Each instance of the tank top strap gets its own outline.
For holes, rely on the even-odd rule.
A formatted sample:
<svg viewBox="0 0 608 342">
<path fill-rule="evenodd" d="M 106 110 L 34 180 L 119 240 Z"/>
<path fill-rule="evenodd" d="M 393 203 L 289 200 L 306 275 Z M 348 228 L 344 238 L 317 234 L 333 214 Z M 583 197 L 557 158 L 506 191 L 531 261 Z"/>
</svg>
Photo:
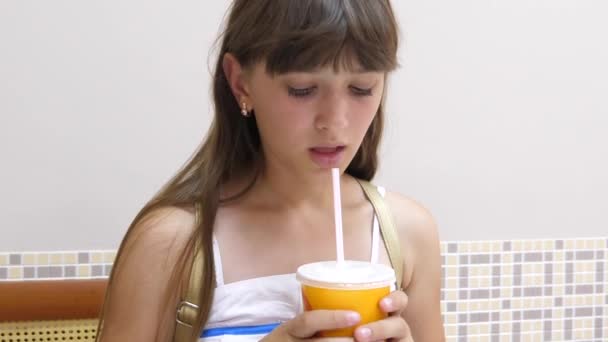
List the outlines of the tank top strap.
<svg viewBox="0 0 608 342">
<path fill-rule="evenodd" d="M 224 285 L 223 269 L 222 264 L 221 255 L 218 241 L 214 232 L 213 237 L 213 251 L 214 263 L 216 283 L 216 287 Z"/>
</svg>

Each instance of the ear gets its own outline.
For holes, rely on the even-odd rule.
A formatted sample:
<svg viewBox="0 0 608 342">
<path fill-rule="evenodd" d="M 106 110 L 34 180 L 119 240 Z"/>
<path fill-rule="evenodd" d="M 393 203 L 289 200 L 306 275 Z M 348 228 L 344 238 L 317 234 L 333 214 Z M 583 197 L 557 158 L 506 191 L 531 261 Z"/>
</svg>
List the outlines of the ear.
<svg viewBox="0 0 608 342">
<path fill-rule="evenodd" d="M 251 106 L 251 101 L 248 84 L 245 70 L 242 67 L 240 63 L 233 54 L 225 52 L 222 63 L 224 74 L 235 98 L 240 107 L 242 102 L 245 102 Z"/>
</svg>

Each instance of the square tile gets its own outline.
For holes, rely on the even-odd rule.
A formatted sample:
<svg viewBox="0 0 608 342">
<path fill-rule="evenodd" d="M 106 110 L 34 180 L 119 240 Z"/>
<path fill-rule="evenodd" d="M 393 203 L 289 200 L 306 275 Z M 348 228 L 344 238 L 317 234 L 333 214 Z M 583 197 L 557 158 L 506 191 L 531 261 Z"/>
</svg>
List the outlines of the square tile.
<svg viewBox="0 0 608 342">
<path fill-rule="evenodd" d="M 490 243 L 491 248 L 491 252 L 492 251 L 496 253 L 496 252 L 500 252 L 502 251 L 502 247 L 503 243 L 501 242 L 495 241 Z"/>
<path fill-rule="evenodd" d="M 89 253 L 87 252 L 82 252 L 78 253 L 78 263 L 81 264 L 88 264 L 89 262 Z"/>
<path fill-rule="evenodd" d="M 98 277 L 103 276 L 103 266 L 101 265 L 93 265 L 91 268 L 91 273 L 93 277 Z"/>
<path fill-rule="evenodd" d="M 36 276 L 35 271 L 35 267 L 31 266 L 27 266 L 29 267 L 24 267 L 23 274 L 24 279 L 34 279 Z"/>
<path fill-rule="evenodd" d="M 448 253 L 457 253 L 458 251 L 458 245 L 455 243 L 449 243 L 448 246 Z"/>
<path fill-rule="evenodd" d="M 565 249 L 570 250 L 571 250 L 576 248 L 574 240 L 566 240 L 565 243 Z"/>
<path fill-rule="evenodd" d="M 22 261 L 23 265 L 35 265 L 36 263 L 36 258 L 35 254 L 31 253 L 26 253 L 22 255 Z"/>
<path fill-rule="evenodd" d="M 8 269 L 8 279 L 11 280 L 18 280 L 23 278 L 23 268 L 19 267 L 12 267 Z"/>
<path fill-rule="evenodd" d="M 41 265 L 48 265 L 49 263 L 49 257 L 48 253 L 39 253 L 37 254 L 36 255 L 36 265 L 40 266 Z"/>
<path fill-rule="evenodd" d="M 467 335 L 467 326 L 465 325 L 460 325 L 458 328 L 458 334 L 460 337 L 464 337 L 465 338 L 461 341 L 467 341 L 466 337 Z"/>
<path fill-rule="evenodd" d="M 104 257 L 103 253 L 99 252 L 93 252 L 92 254 L 91 252 L 91 257 L 92 263 L 96 264 L 100 264 L 104 262 Z"/>
<path fill-rule="evenodd" d="M 447 262 L 447 266 L 457 266 L 458 264 L 458 260 L 456 255 L 448 255 L 446 260 Z M 451 267 L 449 268 L 453 268 L 455 267 Z M 107 259 L 106 262 L 108 262 Z"/>
<path fill-rule="evenodd" d="M 9 257 L 9 264 L 12 265 L 21 265 L 21 255 L 19 254 L 10 254 Z"/>
<path fill-rule="evenodd" d="M 53 266 L 49 267 L 49 276 L 52 278 L 59 278 L 63 277 L 63 267 L 59 266 Z"/>
<path fill-rule="evenodd" d="M 65 265 L 64 270 L 65 277 L 70 278 L 76 277 L 76 267 L 74 266 L 66 266 Z"/>
<path fill-rule="evenodd" d="M 467 265 L 469 262 L 469 256 L 467 255 L 460 255 L 459 259 L 459 263 L 462 265 Z"/>
<path fill-rule="evenodd" d="M 467 314 L 459 314 L 458 317 L 458 322 L 461 323 L 468 323 Z"/>
<path fill-rule="evenodd" d="M 555 304 L 553 304 L 557 307 L 561 307 L 563 304 L 563 299 L 562 297 L 558 297 L 554 299 Z"/>
<path fill-rule="evenodd" d="M 73 264 L 77 264 L 77 254 L 75 253 L 67 253 L 63 255 L 64 259 L 64 263 L 68 265 Z"/>
<path fill-rule="evenodd" d="M 105 252 L 104 255 L 104 263 L 114 263 L 115 260 L 116 252 Z"/>
<path fill-rule="evenodd" d="M 49 264 L 54 265 L 58 265 L 63 264 L 63 255 L 60 253 L 51 253 L 53 254 L 49 254 Z"/>
<path fill-rule="evenodd" d="M 512 242 L 512 250 L 516 251 L 520 251 L 524 248 L 524 244 L 523 241 L 517 240 L 516 240 Z"/>
<path fill-rule="evenodd" d="M 38 278 L 50 278 L 50 267 L 48 266 L 38 266 L 37 269 Z"/>
<path fill-rule="evenodd" d="M 86 278 L 90 277 L 91 273 L 90 266 L 88 265 L 79 265 L 77 271 L 77 276 L 80 278 Z"/>
</svg>

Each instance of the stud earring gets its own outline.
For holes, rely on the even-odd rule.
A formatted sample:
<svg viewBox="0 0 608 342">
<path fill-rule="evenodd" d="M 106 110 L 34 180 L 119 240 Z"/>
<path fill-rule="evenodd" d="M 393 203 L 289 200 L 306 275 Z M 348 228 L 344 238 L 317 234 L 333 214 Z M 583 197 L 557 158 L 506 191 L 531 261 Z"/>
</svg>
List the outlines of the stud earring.
<svg viewBox="0 0 608 342">
<path fill-rule="evenodd" d="M 249 111 L 248 111 L 246 102 L 242 102 L 241 109 L 241 114 L 245 117 L 249 117 L 250 115 Z"/>
</svg>

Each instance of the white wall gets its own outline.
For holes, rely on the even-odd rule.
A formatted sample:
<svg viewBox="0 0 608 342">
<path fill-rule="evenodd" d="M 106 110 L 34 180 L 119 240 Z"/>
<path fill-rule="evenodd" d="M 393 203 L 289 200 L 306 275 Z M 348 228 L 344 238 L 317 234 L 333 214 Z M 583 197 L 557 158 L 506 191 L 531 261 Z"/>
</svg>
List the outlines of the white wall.
<svg viewBox="0 0 608 342">
<path fill-rule="evenodd" d="M 443 240 L 493 239 L 604 236 L 608 230 L 608 163 L 606 156 L 608 117 L 608 80 L 607 3 L 601 0 L 403 1 L 392 1 L 402 24 L 404 43 L 401 53 L 402 68 L 393 76 L 388 105 L 389 121 L 383 153 L 383 165 L 377 182 L 421 200 L 435 214 Z M 0 231 L 0 251 L 116 248 L 130 220 L 145 201 L 172 175 L 199 143 L 210 121 L 208 51 L 228 2 L 213 1 L 161 2 L 105 2 L 8 0 L 0 2 Z"/>
</svg>

